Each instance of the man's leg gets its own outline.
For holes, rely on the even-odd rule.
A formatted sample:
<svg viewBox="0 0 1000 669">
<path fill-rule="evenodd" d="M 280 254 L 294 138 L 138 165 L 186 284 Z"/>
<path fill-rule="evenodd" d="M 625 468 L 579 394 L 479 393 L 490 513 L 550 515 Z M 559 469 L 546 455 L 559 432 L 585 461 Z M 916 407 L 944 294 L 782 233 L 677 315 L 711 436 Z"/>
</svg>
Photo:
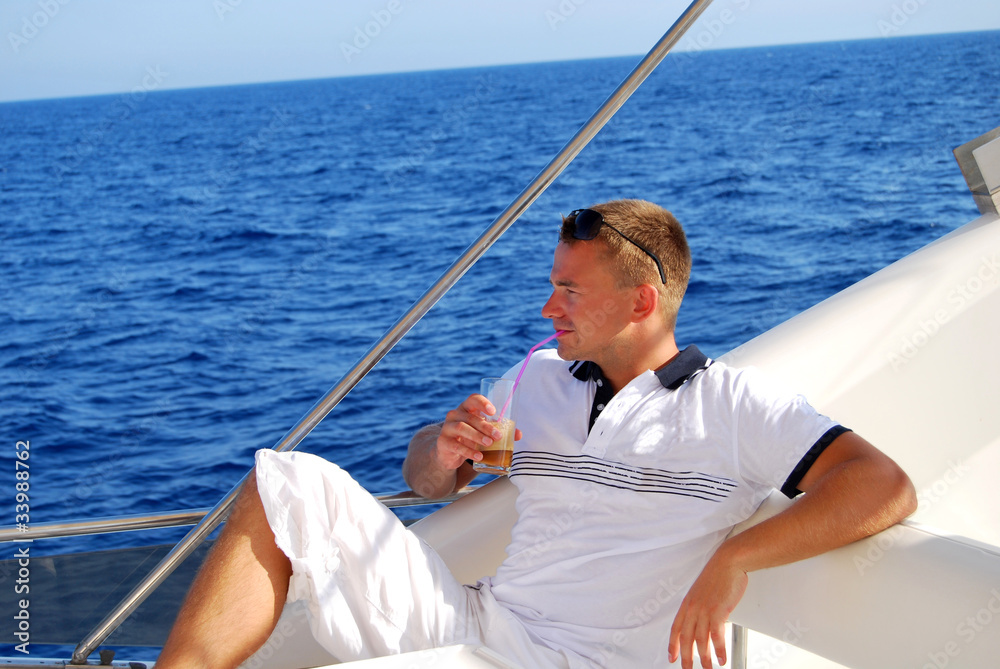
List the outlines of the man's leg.
<svg viewBox="0 0 1000 669">
<path fill-rule="evenodd" d="M 277 623 L 285 602 L 292 569 L 290 561 L 275 543 L 274 535 L 267 521 L 257 488 L 255 472 L 252 472 L 239 495 L 229 519 L 194 581 L 157 663 L 158 669 L 178 667 L 235 667 L 264 644 Z"/>
</svg>

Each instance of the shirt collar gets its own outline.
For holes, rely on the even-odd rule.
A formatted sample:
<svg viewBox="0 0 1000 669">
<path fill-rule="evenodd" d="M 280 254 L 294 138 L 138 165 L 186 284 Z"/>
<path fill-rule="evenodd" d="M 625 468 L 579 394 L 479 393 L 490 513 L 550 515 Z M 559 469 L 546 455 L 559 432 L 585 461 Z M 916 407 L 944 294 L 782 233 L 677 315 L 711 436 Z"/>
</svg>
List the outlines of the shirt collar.
<svg viewBox="0 0 1000 669">
<path fill-rule="evenodd" d="M 666 365 L 655 372 L 656 376 L 664 387 L 674 391 L 699 372 L 708 367 L 711 362 L 695 345 L 689 345 L 676 356 Z"/>
<path fill-rule="evenodd" d="M 712 361 L 706 356 L 694 345 L 689 345 L 676 356 L 666 365 L 655 372 L 656 376 L 665 389 L 676 390 L 696 374 L 710 365 Z M 599 366 L 589 361 L 576 361 L 570 365 L 569 369 L 575 378 L 582 381 L 595 380 L 601 380 L 603 385 L 605 377 Z"/>
</svg>

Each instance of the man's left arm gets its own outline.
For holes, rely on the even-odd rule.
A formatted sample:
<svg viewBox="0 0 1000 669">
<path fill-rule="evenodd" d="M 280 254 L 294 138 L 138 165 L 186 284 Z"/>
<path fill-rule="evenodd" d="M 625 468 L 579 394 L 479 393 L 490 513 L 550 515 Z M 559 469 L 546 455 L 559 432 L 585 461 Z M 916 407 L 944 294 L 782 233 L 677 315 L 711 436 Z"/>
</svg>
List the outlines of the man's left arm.
<svg viewBox="0 0 1000 669">
<path fill-rule="evenodd" d="M 683 669 L 693 668 L 693 646 L 697 646 L 703 667 L 711 668 L 710 639 L 720 663 L 726 662 L 724 624 L 744 594 L 750 571 L 778 566 L 814 556 L 882 531 L 914 512 L 917 505 L 915 490 L 909 478 L 891 459 L 853 432 L 845 432 L 832 441 L 804 475 L 797 487 L 806 494 L 785 511 L 725 541 L 708 562 L 684 598 L 670 632 L 669 651 L 671 661 L 681 658 Z"/>
</svg>

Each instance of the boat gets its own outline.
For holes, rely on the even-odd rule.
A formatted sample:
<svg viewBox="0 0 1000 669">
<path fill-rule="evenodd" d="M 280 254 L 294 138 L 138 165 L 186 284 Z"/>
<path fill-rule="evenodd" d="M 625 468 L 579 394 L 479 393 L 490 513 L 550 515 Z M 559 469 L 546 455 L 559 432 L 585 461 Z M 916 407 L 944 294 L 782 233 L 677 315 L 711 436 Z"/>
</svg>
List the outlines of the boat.
<svg viewBox="0 0 1000 669">
<path fill-rule="evenodd" d="M 927 495 L 917 515 L 883 533 L 816 558 L 752 575 L 747 593 L 733 615 L 733 666 L 749 661 L 757 644 L 773 648 L 762 634 L 787 644 L 779 657 L 766 657 L 766 666 L 869 667 L 908 666 L 992 666 L 1000 652 L 1000 624 L 991 625 L 1000 613 L 1000 503 L 989 476 L 1000 462 L 999 356 L 991 338 L 1000 325 L 1000 223 L 1000 128 L 959 147 L 955 152 L 982 216 L 723 356 L 731 365 L 754 365 L 807 395 L 814 405 L 867 435 L 900 464 Z M 358 364 L 275 447 L 293 449 L 359 380 L 557 176 L 709 3 L 697 0 L 594 117 L 480 239 Z M 73 580 L 88 585 L 111 560 L 121 569 L 145 570 L 160 561 L 131 592 L 94 594 L 100 604 L 120 594 L 126 598 L 81 642 L 72 661 L 85 664 L 100 644 L 176 567 L 223 520 L 236 488 L 215 508 L 149 517 L 104 519 L 36 528 L 32 538 L 199 523 L 187 540 L 169 552 L 158 547 L 96 555 L 91 563 L 74 556 L 42 563 L 42 567 L 61 575 L 70 561 L 78 566 Z M 439 551 L 459 578 L 470 582 L 490 573 L 503 558 L 506 539 L 496 528 L 513 525 L 513 487 L 503 478 L 461 495 L 450 504 L 414 524 L 413 528 Z M 267 644 L 245 664 L 249 667 L 303 667 L 327 665 L 330 659 L 311 639 L 300 611 L 290 606 Z M 499 654 L 483 648 L 455 647 L 406 656 L 353 663 L 360 667 L 446 666 L 513 666 Z M 760 521 L 789 503 L 774 496 L 734 532 Z M 29 662 L 13 657 L 6 666 L 72 666 L 68 658 Z M 417 503 L 413 495 L 402 493 L 385 497 L 389 505 Z M 56 608 L 78 607 L 82 597 L 75 596 L 56 600 Z M 102 665 L 130 666 L 103 653 Z M 18 528 L 7 528 L 3 539 L 15 542 Z M 956 381 L 954 371 L 978 370 Z M 162 617 L 169 623 L 172 611 L 164 605 Z M 812 654 L 799 656 L 792 646 Z M 948 420 L 922 420 L 944 415 Z"/>
<path fill-rule="evenodd" d="M 882 533 L 808 560 L 751 574 L 748 590 L 733 614 L 732 667 L 768 667 L 882 669 L 889 667 L 994 667 L 1000 654 L 1000 494 L 993 479 L 1000 466 L 1000 354 L 993 342 L 1000 324 L 1000 126 L 954 151 L 982 216 L 724 355 L 721 359 L 734 366 L 754 366 L 807 395 L 821 411 L 838 416 L 874 441 L 909 473 L 921 495 L 918 513 Z M 436 548 L 459 578 L 469 582 L 492 574 L 503 559 L 508 538 L 493 529 L 513 527 L 515 487 L 505 479 L 498 479 L 417 522 L 412 529 Z M 290 607 L 272 638 L 246 666 L 289 669 L 323 661 L 322 648 L 284 643 L 290 636 L 309 632 L 295 625 L 302 615 Z M 418 666 L 509 667 L 514 665 L 479 648 L 457 647 L 349 664 L 374 669 Z M 750 518 L 733 529 L 741 532 L 794 503 L 776 491 Z M 980 373 L 958 377 L 955 370 L 978 369 Z"/>
</svg>

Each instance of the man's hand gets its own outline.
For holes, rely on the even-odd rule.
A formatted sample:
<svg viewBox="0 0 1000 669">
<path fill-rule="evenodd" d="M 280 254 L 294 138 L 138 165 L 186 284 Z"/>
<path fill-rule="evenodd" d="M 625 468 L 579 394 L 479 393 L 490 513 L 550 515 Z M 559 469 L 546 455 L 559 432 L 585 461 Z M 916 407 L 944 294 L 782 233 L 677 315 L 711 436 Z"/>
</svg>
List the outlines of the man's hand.
<svg viewBox="0 0 1000 669">
<path fill-rule="evenodd" d="M 498 411 L 482 394 L 472 394 L 459 407 L 449 412 L 436 441 L 433 455 L 441 466 L 448 469 L 457 469 L 467 460 L 480 461 L 483 457 L 480 447 L 491 445 L 494 441 L 502 438 L 502 433 L 491 423 L 484 418 L 482 414 L 493 415 Z"/>
<path fill-rule="evenodd" d="M 847 432 L 837 437 L 816 460 L 799 483 L 799 489 L 807 493 L 782 512 L 724 541 L 709 561 L 683 600 L 672 627 L 668 646 L 671 662 L 680 656 L 683 669 L 693 669 L 692 647 L 697 646 L 703 667 L 711 667 L 710 638 L 721 664 L 725 658 L 723 625 L 742 597 L 747 587 L 749 572 L 782 565 L 814 556 L 879 532 L 900 521 L 917 508 L 916 494 L 908 477 L 893 461 L 855 433 Z"/>
<path fill-rule="evenodd" d="M 708 563 L 694 583 L 683 600 L 671 628 L 668 647 L 670 662 L 676 662 L 680 657 L 682 669 L 693 669 L 693 647 L 697 647 L 703 669 L 712 668 L 710 641 L 720 665 L 725 664 L 727 655 L 724 628 L 729 616 L 744 594 L 748 583 L 748 573 L 726 561 L 718 552 Z"/>
<path fill-rule="evenodd" d="M 428 426 L 418 431 L 411 441 L 403 468 L 403 476 L 409 486 L 420 495 L 432 499 L 441 498 L 467 485 L 477 475 L 468 461 L 480 461 L 483 456 L 480 448 L 492 444 L 494 440 L 502 438 L 502 433 L 491 423 L 484 418 L 483 414 L 494 415 L 498 409 L 482 395 L 475 394 L 470 396 L 456 409 L 448 413 L 444 423 Z M 521 430 L 515 430 L 515 441 L 521 438 Z"/>
</svg>

